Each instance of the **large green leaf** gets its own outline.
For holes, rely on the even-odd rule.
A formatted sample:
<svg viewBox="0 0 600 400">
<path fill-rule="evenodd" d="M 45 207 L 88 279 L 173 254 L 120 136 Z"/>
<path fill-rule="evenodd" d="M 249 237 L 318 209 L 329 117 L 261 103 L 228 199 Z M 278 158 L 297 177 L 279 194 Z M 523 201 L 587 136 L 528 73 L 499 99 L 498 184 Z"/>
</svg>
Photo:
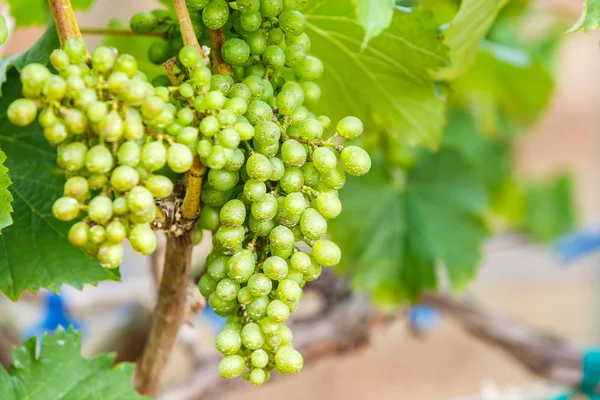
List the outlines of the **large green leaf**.
<svg viewBox="0 0 600 400">
<path fill-rule="evenodd" d="M 17 26 L 43 25 L 47 21 L 49 12 L 46 0 L 6 0 L 9 7 L 11 16 L 14 18 Z M 71 0 L 72 7 L 77 10 L 83 10 L 88 8 L 93 4 L 94 0 Z"/>
<path fill-rule="evenodd" d="M 446 43 L 450 49 L 450 53 L 451 65 L 441 71 L 440 77 L 448 80 L 455 79 L 468 69 L 475 58 L 481 41 L 485 36 L 497 17 L 499 13 L 506 4 L 508 0 L 463 0 L 459 10 L 448 29 L 444 35 Z"/>
<path fill-rule="evenodd" d="M 365 31 L 364 45 L 366 45 L 370 39 L 377 36 L 385 29 L 389 26 L 392 21 L 395 4 L 395 0 L 357 0 L 357 10 L 359 23 L 364 27 Z"/>
<path fill-rule="evenodd" d="M 60 47 L 60 43 L 58 35 L 54 25 L 50 25 L 43 35 L 38 40 L 29 50 L 0 60 L 0 95 L 2 94 L 1 87 L 7 78 L 7 73 L 10 68 L 14 67 L 19 71 L 27 64 L 34 63 L 48 64 L 49 56 L 53 50 Z"/>
<path fill-rule="evenodd" d="M 12 196 L 8 189 L 8 188 L 12 183 L 8 174 L 8 169 L 3 165 L 6 159 L 6 155 L 5 155 L 0 148 L 0 234 L 2 229 L 12 224 L 11 214 L 13 211 L 11 204 L 13 200 Z"/>
<path fill-rule="evenodd" d="M 312 43 L 312 52 L 323 61 L 326 71 L 320 83 L 323 89 L 323 97 L 317 110 L 331 116 L 334 121 L 346 115 L 356 115 L 365 121 L 370 129 L 382 126 L 412 141 L 435 146 L 440 139 L 444 118 L 444 106 L 437 94 L 429 72 L 447 64 L 446 49 L 439 37 L 438 27 L 429 12 L 422 10 L 406 12 L 395 9 L 391 26 L 371 40 L 365 49 L 361 49 L 366 32 L 357 19 L 356 8 L 351 0 L 311 0 L 305 12 L 308 20 L 308 30 Z"/>
<path fill-rule="evenodd" d="M 23 346 L 14 350 L 13 360 L 9 374 L 4 368 L 0 368 L 0 399 L 5 400 L 112 400 L 135 400 L 148 399 L 137 394 L 131 384 L 134 368 L 133 364 L 125 363 L 112 367 L 116 355 L 104 354 L 88 359 L 80 357 L 81 345 L 81 333 L 60 328 L 52 334 L 45 334 L 38 349 L 38 339 L 34 337 L 25 342 Z"/>
<path fill-rule="evenodd" d="M 486 189 L 476 176 L 471 164 L 453 150 L 443 150 L 438 153 L 425 156 L 418 166 L 402 179 L 390 174 L 381 163 L 376 163 L 368 176 L 357 179 L 351 179 L 341 193 L 344 209 L 343 214 L 331 223 L 332 238 L 341 246 L 344 255 L 341 267 L 352 274 L 354 285 L 358 290 L 371 292 L 377 302 L 391 303 L 403 300 L 417 300 L 423 290 L 437 288 L 437 265 L 442 262 L 447 272 L 447 276 L 455 289 L 460 289 L 474 277 L 481 256 L 480 245 L 487 232 L 481 216 L 487 208 Z"/>
<path fill-rule="evenodd" d="M 49 146 L 43 136 L 42 128 L 36 123 L 24 128 L 13 127 L 6 117 L 6 111 L 10 103 L 21 95 L 21 87 L 16 69 L 10 69 L 0 100 L 0 146 L 7 156 L 5 165 L 9 170 L 8 174 L 13 183 L 9 189 L 14 198 L 14 224 L 0 235 L 0 291 L 12 299 L 17 299 L 26 289 L 34 292 L 44 287 L 56 292 L 65 283 L 80 289 L 85 284 L 95 284 L 103 280 L 116 279 L 118 271 L 109 271 L 102 268 L 97 262 L 86 256 L 84 252 L 71 246 L 67 239 L 69 224 L 58 221 L 52 215 L 51 209 L 54 200 L 62 196 L 65 177 L 59 170 L 55 160 L 55 150 Z"/>
<path fill-rule="evenodd" d="M 586 0 L 584 4 L 584 10 L 580 18 L 577 22 L 568 32 L 573 32 L 578 31 L 587 32 L 591 30 L 595 30 L 600 29 L 600 0 Z"/>
</svg>

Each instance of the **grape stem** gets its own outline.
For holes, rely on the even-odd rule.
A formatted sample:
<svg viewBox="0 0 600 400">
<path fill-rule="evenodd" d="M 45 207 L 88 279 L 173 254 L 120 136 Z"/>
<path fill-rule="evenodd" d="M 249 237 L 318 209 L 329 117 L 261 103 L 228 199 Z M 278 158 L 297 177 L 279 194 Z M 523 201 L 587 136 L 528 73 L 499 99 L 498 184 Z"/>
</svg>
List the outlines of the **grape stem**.
<svg viewBox="0 0 600 400">
<path fill-rule="evenodd" d="M 60 41 L 62 47 L 68 39 L 75 38 L 81 38 L 82 36 L 78 26 L 70 0 L 48 0 L 49 6 L 52 12 L 53 18 L 58 34 Z"/>
<path fill-rule="evenodd" d="M 212 43 L 213 65 L 213 73 L 218 74 L 233 75 L 233 72 L 231 66 L 223 60 L 221 53 L 221 48 L 226 39 L 222 28 L 215 30 L 210 30 L 210 38 Z"/>
<path fill-rule="evenodd" d="M 165 35 L 159 32 L 153 32 L 145 34 L 139 34 L 127 29 L 120 29 L 102 28 L 84 27 L 80 29 L 81 34 L 86 35 L 98 35 L 121 36 L 135 36 L 158 37 L 164 37 Z"/>
</svg>

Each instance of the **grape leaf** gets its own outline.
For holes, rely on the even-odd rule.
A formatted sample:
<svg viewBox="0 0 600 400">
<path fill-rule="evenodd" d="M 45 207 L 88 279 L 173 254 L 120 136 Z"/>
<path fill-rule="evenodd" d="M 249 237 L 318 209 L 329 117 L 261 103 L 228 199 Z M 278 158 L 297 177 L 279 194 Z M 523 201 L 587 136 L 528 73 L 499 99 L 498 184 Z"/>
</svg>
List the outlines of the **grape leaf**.
<svg viewBox="0 0 600 400">
<path fill-rule="evenodd" d="M 140 36 L 107 36 L 103 41 L 102 45 L 117 48 L 120 53 L 126 53 L 131 55 L 137 59 L 139 69 L 147 75 L 150 80 L 157 75 L 166 73 L 163 67 L 151 63 L 148 58 L 148 49 L 152 41 L 159 39 Z M 115 19 L 111 19 L 109 22 L 108 27 L 112 29 L 123 29 L 128 28 L 122 21 Z"/>
<path fill-rule="evenodd" d="M 577 31 L 588 32 L 591 30 L 595 30 L 600 29 L 600 0 L 586 0 L 584 4 L 584 10 L 580 18 L 573 27 L 569 29 L 568 33 L 576 32 Z"/>
<path fill-rule="evenodd" d="M 439 77 L 446 80 L 451 80 L 456 78 L 469 68 L 473 61 L 477 53 L 481 41 L 485 36 L 499 13 L 506 4 L 508 0 L 463 0 L 459 9 L 450 26 L 444 34 L 444 39 L 450 50 L 451 65 L 440 71 Z"/>
<path fill-rule="evenodd" d="M 2 230 L 2 229 L 12 224 L 11 214 L 13 211 L 11 204 L 13 200 L 12 196 L 8 189 L 8 188 L 12 183 L 8 174 L 8 169 L 3 165 L 6 160 L 6 156 L 0 148 L 0 235 Z"/>
<path fill-rule="evenodd" d="M 103 354 L 90 359 L 81 357 L 81 333 L 60 327 L 53 333 L 44 335 L 38 350 L 38 337 L 32 337 L 19 348 L 14 349 L 10 373 L 0 367 L 0 397 L 4 400 L 92 400 L 96 399 L 111 400 L 135 400 L 150 399 L 137 394 L 131 384 L 134 368 L 134 364 L 124 363 L 112 367 L 116 356 L 112 354 Z"/>
<path fill-rule="evenodd" d="M 7 0 L 6 3 L 8 4 L 10 11 L 10 15 L 15 19 L 16 27 L 24 26 L 39 25 L 45 24 L 48 18 L 49 12 L 46 0 Z M 94 0 L 71 0 L 72 8 L 78 10 L 84 10 L 88 8 L 93 4 Z"/>
<path fill-rule="evenodd" d="M 24 52 L 4 58 L 0 62 L 0 96 L 2 93 L 2 86 L 7 78 L 7 73 L 10 68 L 15 67 L 19 72 L 26 65 L 33 63 L 47 64 L 49 60 L 49 56 L 53 50 L 60 47 L 60 43 L 58 35 L 54 25 L 52 23 L 41 37 L 36 42 L 30 49 Z"/>
<path fill-rule="evenodd" d="M 363 46 L 366 46 L 369 40 L 377 36 L 385 29 L 389 26 L 392 21 L 395 5 L 395 0 L 357 0 L 357 6 L 358 22 L 365 28 L 365 36 Z"/>
<path fill-rule="evenodd" d="M 440 139 L 444 118 L 444 105 L 435 92 L 434 83 L 429 72 L 447 64 L 446 49 L 439 37 L 438 28 L 429 12 L 416 9 L 409 13 L 396 9 L 390 26 L 371 40 L 366 48 L 360 50 L 366 32 L 357 20 L 356 8 L 351 0 L 311 0 L 305 11 L 308 22 L 307 30 L 312 42 L 311 52 L 322 60 L 326 69 L 319 83 L 323 89 L 323 96 L 317 108 L 318 112 L 327 114 L 335 121 L 347 115 L 355 115 L 366 122 L 368 130 L 383 126 L 412 141 L 435 146 Z"/>
<path fill-rule="evenodd" d="M 55 160 L 55 150 L 50 147 L 44 138 L 42 129 L 37 122 L 25 128 L 18 128 L 12 125 L 6 117 L 6 110 L 12 101 L 20 97 L 21 89 L 19 78 L 16 69 L 11 69 L 8 74 L 8 79 L 3 88 L 3 95 L 0 99 L 0 146 L 7 155 L 5 165 L 9 170 L 8 175 L 14 184 L 9 189 L 14 199 L 13 205 L 15 218 L 12 226 L 0 235 L 0 291 L 13 300 L 17 299 L 25 290 L 35 292 L 44 287 L 57 292 L 64 283 L 80 289 L 86 284 L 95 284 L 103 280 L 116 280 L 118 272 L 106 270 L 80 250 L 71 246 L 67 239 L 69 224 L 58 221 L 52 215 L 51 209 L 54 200 L 62 196 L 65 177 L 59 170 Z"/>
<path fill-rule="evenodd" d="M 460 289 L 474 277 L 477 265 L 481 257 L 480 245 L 487 232 L 482 216 L 488 207 L 485 188 L 476 176 L 472 166 L 454 150 L 442 149 L 438 154 L 428 154 L 403 180 L 388 172 L 380 162 L 376 162 L 368 175 L 359 179 L 351 179 L 340 193 L 345 211 L 335 220 L 331 221 L 330 232 L 343 251 L 342 269 L 352 274 L 355 289 L 372 293 L 376 302 L 392 303 L 404 300 L 415 301 L 424 290 L 437 288 L 436 265 L 443 263 L 453 288 Z"/>
</svg>

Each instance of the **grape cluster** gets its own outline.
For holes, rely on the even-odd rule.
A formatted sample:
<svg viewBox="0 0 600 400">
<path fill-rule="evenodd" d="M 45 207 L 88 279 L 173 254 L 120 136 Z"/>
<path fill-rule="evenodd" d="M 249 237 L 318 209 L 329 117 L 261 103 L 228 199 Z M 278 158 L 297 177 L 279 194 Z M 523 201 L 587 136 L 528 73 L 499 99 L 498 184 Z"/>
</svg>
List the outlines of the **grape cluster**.
<svg viewBox="0 0 600 400">
<path fill-rule="evenodd" d="M 63 221 L 72 221 L 85 214 L 84 219 L 73 224 L 68 235 L 69 242 L 77 247 L 83 247 L 88 254 L 97 258 L 104 268 L 115 268 L 120 265 L 124 254 L 123 241 L 128 238 L 134 250 L 146 255 L 155 251 L 157 240 L 151 225 L 156 215 L 156 199 L 168 198 L 174 190 L 173 176 L 187 171 L 192 165 L 193 151 L 163 132 L 174 124 L 188 124 L 190 110 L 178 111 L 170 101 L 171 95 L 166 87 L 153 87 L 138 69 L 136 60 L 128 54 L 118 55 L 115 49 L 98 46 L 90 56 L 84 41 L 80 39 L 71 39 L 65 43 L 64 50 L 56 49 L 49 59 L 59 74 L 54 74 L 44 65 L 33 63 L 23 68 L 21 75 L 24 98 L 14 101 L 7 110 L 9 121 L 18 126 L 26 126 L 33 122 L 38 114 L 45 138 L 57 149 L 57 163 L 65 172 L 67 180 L 64 186 L 64 196 L 55 201 L 52 210 L 55 217 Z"/>
</svg>

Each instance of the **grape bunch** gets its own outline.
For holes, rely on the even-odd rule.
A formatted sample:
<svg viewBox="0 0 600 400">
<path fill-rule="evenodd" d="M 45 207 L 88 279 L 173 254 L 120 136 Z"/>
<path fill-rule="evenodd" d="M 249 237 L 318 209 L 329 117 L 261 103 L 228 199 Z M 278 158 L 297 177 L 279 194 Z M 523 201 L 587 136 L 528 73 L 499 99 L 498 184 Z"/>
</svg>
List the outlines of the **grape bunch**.
<svg viewBox="0 0 600 400">
<path fill-rule="evenodd" d="M 146 255 L 152 253 L 157 245 L 156 236 L 151 226 L 157 211 L 156 201 L 171 196 L 174 188 L 173 178 L 189 169 L 193 160 L 193 150 L 163 132 L 174 123 L 186 124 L 190 113 L 189 108 L 180 113 L 170 101 L 171 95 L 166 87 L 153 87 L 138 69 L 137 62 L 132 56 L 126 54 L 118 55 L 114 48 L 97 47 L 90 56 L 83 39 L 70 39 L 63 47 L 52 52 L 50 61 L 59 74 L 54 74 L 44 65 L 33 63 L 24 67 L 21 74 L 24 98 L 14 101 L 7 110 L 9 121 L 18 126 L 26 126 L 34 121 L 39 112 L 39 123 L 48 142 L 57 148 L 57 163 L 65 172 L 67 178 L 64 188 L 64 196 L 56 200 L 52 208 L 54 216 L 61 221 L 72 221 L 85 214 L 84 219 L 73 224 L 67 236 L 71 244 L 83 248 L 106 268 L 117 268 L 124 257 L 123 241 L 128 238 L 134 250 Z"/>
</svg>

